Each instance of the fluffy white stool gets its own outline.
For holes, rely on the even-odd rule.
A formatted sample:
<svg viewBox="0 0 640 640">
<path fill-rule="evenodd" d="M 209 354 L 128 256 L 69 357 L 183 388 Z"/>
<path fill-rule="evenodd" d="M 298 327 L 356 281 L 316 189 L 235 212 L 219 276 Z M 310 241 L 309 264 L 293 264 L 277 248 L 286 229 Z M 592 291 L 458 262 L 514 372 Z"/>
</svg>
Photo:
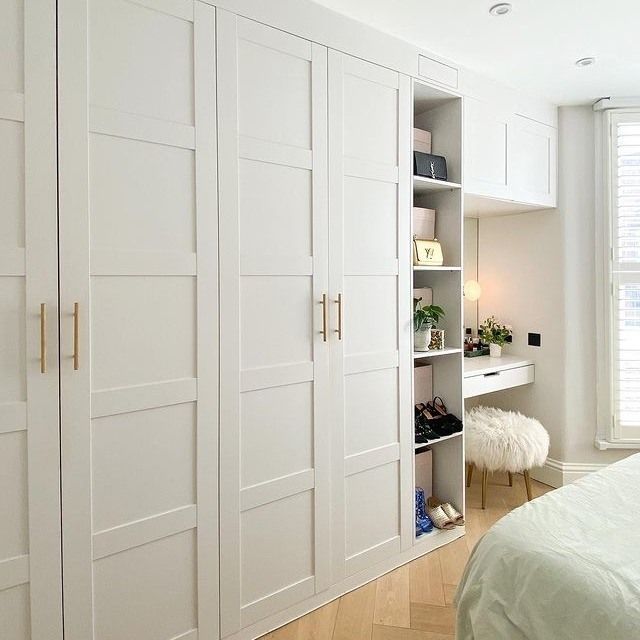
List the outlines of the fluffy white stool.
<svg viewBox="0 0 640 640">
<path fill-rule="evenodd" d="M 464 426 L 466 459 L 468 464 L 467 475 L 467 488 L 471 483 L 474 465 L 483 470 L 482 487 L 482 509 L 486 507 L 487 480 L 488 472 L 500 471 L 509 473 L 509 485 L 513 486 L 512 474 L 522 472 L 525 480 L 528 500 L 532 499 L 529 469 L 543 465 L 548 454 L 549 446 L 549 435 L 540 422 L 516 412 L 479 406 L 466 413 Z"/>
</svg>

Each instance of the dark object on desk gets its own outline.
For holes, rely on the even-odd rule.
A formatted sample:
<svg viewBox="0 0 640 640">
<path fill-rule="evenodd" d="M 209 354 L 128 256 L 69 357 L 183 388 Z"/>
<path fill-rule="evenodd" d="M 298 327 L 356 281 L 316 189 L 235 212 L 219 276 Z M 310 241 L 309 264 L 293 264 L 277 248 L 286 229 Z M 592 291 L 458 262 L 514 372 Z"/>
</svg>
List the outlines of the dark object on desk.
<svg viewBox="0 0 640 640">
<path fill-rule="evenodd" d="M 468 357 L 469 358 L 482 356 L 489 355 L 490 350 L 489 347 L 481 347 L 483 348 L 477 350 L 471 351 L 465 351 L 464 353 L 464 357 Z"/>
<path fill-rule="evenodd" d="M 424 177 L 447 181 L 447 170 L 446 159 L 442 156 L 414 151 L 414 175 Z"/>
</svg>

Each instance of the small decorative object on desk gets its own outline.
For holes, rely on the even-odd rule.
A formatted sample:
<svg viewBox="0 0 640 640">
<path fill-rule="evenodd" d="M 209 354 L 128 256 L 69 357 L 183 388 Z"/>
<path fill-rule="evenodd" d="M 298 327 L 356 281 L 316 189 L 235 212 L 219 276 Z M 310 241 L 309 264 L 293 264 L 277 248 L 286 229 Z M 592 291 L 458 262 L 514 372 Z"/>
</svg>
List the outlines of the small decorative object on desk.
<svg viewBox="0 0 640 640">
<path fill-rule="evenodd" d="M 489 347 L 479 347 L 470 351 L 465 351 L 464 357 L 469 358 L 477 357 L 482 356 L 489 355 L 490 351 Z"/>
<path fill-rule="evenodd" d="M 414 330 L 414 351 L 429 351 L 429 347 L 431 342 L 432 329 L 436 326 L 438 322 L 445 314 L 444 310 L 440 307 L 436 305 L 421 306 L 422 298 L 414 298 L 414 312 L 413 316 Z"/>
<path fill-rule="evenodd" d="M 431 331 L 431 341 L 429 345 L 429 350 L 441 350 L 445 348 L 445 330 L 432 328 Z"/>
<path fill-rule="evenodd" d="M 495 316 L 490 316 L 481 324 L 480 328 L 483 342 L 489 343 L 490 357 L 501 357 L 502 353 L 502 348 L 512 334 L 512 326 L 506 325 L 497 322 Z"/>
</svg>

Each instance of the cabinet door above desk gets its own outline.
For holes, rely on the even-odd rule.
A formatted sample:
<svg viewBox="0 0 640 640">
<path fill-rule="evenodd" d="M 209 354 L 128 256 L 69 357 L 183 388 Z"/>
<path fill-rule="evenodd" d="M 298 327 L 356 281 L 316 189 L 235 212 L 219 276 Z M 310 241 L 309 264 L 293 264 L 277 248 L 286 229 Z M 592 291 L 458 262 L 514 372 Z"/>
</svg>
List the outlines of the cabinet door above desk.
<svg viewBox="0 0 640 640">
<path fill-rule="evenodd" d="M 464 185 L 466 194 L 492 200 L 514 203 L 514 212 L 523 209 L 517 205 L 524 205 L 528 209 L 552 207 L 556 206 L 557 178 L 557 132 L 555 128 L 507 111 L 494 104 L 471 98 L 465 98 L 464 128 L 465 132 L 465 168 Z M 504 214 L 509 210 L 504 205 L 499 208 Z M 488 211 L 492 207 L 482 207 Z"/>
</svg>

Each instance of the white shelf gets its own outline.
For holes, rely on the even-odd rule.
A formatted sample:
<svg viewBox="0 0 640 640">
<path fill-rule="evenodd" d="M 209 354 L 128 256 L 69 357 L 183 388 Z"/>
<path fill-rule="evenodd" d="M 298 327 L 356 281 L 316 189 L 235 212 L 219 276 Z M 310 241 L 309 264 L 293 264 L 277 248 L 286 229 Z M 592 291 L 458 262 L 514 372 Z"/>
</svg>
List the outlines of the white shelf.
<svg viewBox="0 0 640 640">
<path fill-rule="evenodd" d="M 413 271 L 441 271 L 458 272 L 462 270 L 460 266 L 437 266 L 413 266 Z"/>
<path fill-rule="evenodd" d="M 462 431 L 446 436 L 444 436 L 435 440 L 431 440 L 425 443 L 414 443 L 414 451 L 421 448 L 426 446 L 430 446 L 441 443 L 441 442 L 455 438 L 463 435 L 464 431 Z"/>
<path fill-rule="evenodd" d="M 445 348 L 438 350 L 433 350 L 422 352 L 414 351 L 413 356 L 414 360 L 418 359 L 429 358 L 454 354 L 463 352 L 461 348 Z"/>
<path fill-rule="evenodd" d="M 421 194 L 435 191 L 452 190 L 457 190 L 461 189 L 461 184 L 453 182 L 418 176 L 413 176 L 413 186 L 414 194 Z"/>
<path fill-rule="evenodd" d="M 450 542 L 451 542 L 465 534 L 465 526 L 457 526 L 453 529 L 449 530 L 438 529 L 434 527 L 430 533 L 425 533 L 414 537 L 414 545 L 424 545 L 424 552 L 431 551 Z"/>
</svg>

